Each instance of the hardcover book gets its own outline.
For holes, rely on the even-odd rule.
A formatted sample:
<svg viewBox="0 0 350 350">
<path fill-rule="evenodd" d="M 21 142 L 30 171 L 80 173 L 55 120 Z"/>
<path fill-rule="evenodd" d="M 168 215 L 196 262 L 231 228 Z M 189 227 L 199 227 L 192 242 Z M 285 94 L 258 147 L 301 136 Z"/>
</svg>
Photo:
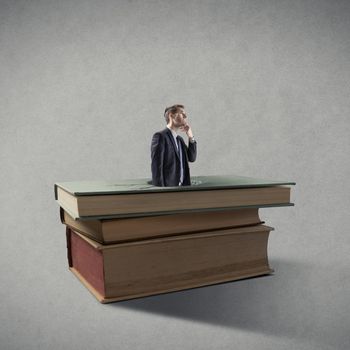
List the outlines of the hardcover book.
<svg viewBox="0 0 350 350">
<path fill-rule="evenodd" d="M 260 219 L 258 213 L 258 208 L 239 209 L 220 211 L 186 213 L 139 217 L 92 220 L 83 221 L 79 220 L 75 220 L 66 212 L 61 207 L 61 217 L 62 223 L 100 243 L 107 244 L 152 238 L 191 233 L 228 228 L 258 225 L 263 223 Z"/>
<path fill-rule="evenodd" d="M 212 176 L 192 177 L 192 186 L 164 187 L 157 187 L 149 184 L 149 179 L 129 180 L 114 182 L 67 182 L 55 184 L 55 197 L 59 204 L 71 217 L 82 220 L 154 215 L 160 215 L 193 211 L 206 211 L 239 208 L 279 206 L 293 205 L 290 201 L 290 187 L 286 186 L 296 184 L 292 182 L 265 180 L 231 175 L 233 176 Z"/>
<path fill-rule="evenodd" d="M 269 233 L 273 228 L 263 225 L 256 226 L 203 232 L 195 234 L 182 235 L 108 245 L 102 245 L 74 231 L 67 227 L 67 244 L 69 265 L 70 269 L 100 302 L 105 303 L 174 291 L 269 274 L 274 271 L 269 266 L 267 254 L 267 246 Z"/>
</svg>

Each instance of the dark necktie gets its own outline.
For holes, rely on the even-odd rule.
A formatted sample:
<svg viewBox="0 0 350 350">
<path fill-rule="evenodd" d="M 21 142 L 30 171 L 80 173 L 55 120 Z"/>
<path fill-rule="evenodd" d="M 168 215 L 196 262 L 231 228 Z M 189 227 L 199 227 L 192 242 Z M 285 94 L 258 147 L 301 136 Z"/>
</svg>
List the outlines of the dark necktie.
<svg viewBox="0 0 350 350">
<path fill-rule="evenodd" d="M 182 150 L 181 143 L 179 137 L 179 136 L 176 137 L 178 149 L 180 161 L 180 168 L 181 166 L 180 175 L 180 181 L 179 185 L 182 185 L 183 183 L 184 171 L 183 167 L 183 163 Z"/>
</svg>

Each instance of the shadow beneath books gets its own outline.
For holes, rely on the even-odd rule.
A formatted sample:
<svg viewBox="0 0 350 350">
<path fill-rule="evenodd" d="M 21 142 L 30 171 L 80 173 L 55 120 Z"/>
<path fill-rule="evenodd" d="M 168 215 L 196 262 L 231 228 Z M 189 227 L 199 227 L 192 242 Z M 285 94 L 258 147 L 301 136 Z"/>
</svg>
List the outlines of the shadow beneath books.
<svg viewBox="0 0 350 350">
<path fill-rule="evenodd" d="M 122 307 L 150 313 L 154 313 L 227 327 L 244 329 L 248 331 L 259 332 L 271 335 L 311 341 L 326 344 L 341 349 L 347 338 L 346 322 L 337 316 L 330 318 L 330 314 L 334 313 L 334 305 L 330 310 L 322 300 L 322 289 L 325 285 L 325 278 L 318 280 L 312 276 L 319 275 L 320 267 L 297 262 L 292 262 L 270 259 L 270 265 L 275 270 L 275 274 L 205 287 L 137 299 L 107 305 L 118 308 Z M 338 307 L 347 304 L 344 295 L 344 300 L 337 300 Z M 321 292 L 321 297 L 316 295 Z"/>
</svg>

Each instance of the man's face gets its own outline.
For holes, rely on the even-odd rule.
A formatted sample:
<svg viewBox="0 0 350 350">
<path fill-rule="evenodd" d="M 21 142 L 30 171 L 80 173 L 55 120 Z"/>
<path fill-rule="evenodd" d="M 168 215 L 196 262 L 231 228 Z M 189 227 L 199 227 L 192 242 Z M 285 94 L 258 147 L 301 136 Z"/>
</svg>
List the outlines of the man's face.
<svg viewBox="0 0 350 350">
<path fill-rule="evenodd" d="M 180 108 L 176 113 L 172 115 L 173 123 L 173 125 L 177 128 L 179 128 L 185 126 L 187 123 L 186 118 L 187 120 L 187 116 L 184 109 Z"/>
</svg>

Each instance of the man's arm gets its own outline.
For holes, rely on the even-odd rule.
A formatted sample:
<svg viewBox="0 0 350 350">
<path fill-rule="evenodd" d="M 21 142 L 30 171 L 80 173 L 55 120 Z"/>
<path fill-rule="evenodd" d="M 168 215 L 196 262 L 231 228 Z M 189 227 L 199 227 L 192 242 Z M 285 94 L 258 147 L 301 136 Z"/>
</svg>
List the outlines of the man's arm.
<svg viewBox="0 0 350 350">
<path fill-rule="evenodd" d="M 189 162 L 193 162 L 196 160 L 197 152 L 197 144 L 195 140 L 194 139 L 192 130 L 189 124 L 186 123 L 181 129 L 186 133 L 189 139 L 189 142 L 188 147 L 186 147 L 187 154 Z"/>
<path fill-rule="evenodd" d="M 152 184 L 156 186 L 165 186 L 164 181 L 163 170 L 164 148 L 164 140 L 161 135 L 160 133 L 155 133 L 153 136 L 151 146 L 151 160 L 152 180 Z"/>
<path fill-rule="evenodd" d="M 196 160 L 197 152 L 197 142 L 194 140 L 189 139 L 189 143 L 187 149 L 187 153 L 189 162 L 194 162 Z"/>
</svg>

